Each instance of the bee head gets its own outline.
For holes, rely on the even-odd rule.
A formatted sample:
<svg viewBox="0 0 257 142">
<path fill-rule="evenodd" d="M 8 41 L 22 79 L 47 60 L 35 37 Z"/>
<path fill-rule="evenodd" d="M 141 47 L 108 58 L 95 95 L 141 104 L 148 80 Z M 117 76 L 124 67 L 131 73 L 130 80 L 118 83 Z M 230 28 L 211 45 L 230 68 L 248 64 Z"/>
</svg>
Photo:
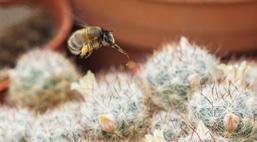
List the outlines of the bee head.
<svg viewBox="0 0 257 142">
<path fill-rule="evenodd" d="M 102 30 L 102 44 L 105 46 L 109 46 L 114 44 L 115 42 L 112 32 L 107 30 Z"/>
</svg>

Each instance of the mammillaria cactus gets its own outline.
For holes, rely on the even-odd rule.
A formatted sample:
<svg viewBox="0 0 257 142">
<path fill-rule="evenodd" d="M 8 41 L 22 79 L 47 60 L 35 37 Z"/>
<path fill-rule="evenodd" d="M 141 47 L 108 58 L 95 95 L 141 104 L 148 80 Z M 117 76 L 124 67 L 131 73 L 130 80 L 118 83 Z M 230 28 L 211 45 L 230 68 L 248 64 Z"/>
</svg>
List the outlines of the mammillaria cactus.
<svg viewBox="0 0 257 142">
<path fill-rule="evenodd" d="M 70 90 L 70 83 L 78 79 L 79 76 L 73 65 L 65 58 L 61 55 L 55 52 L 47 50 L 42 50 L 36 49 L 26 54 L 19 59 L 15 68 L 11 71 L 10 76 L 10 100 L 21 106 L 27 106 L 34 109 L 41 110 L 51 107 L 55 105 L 59 102 L 70 99 L 76 96 L 76 93 Z"/>
<path fill-rule="evenodd" d="M 80 78 L 78 82 L 73 82 L 71 85 L 71 89 L 74 90 L 75 90 L 85 97 L 87 97 L 87 96 L 92 94 L 94 92 L 92 92 L 97 86 L 97 84 L 95 76 L 91 71 L 88 71 L 86 75 L 84 75 L 81 79 Z"/>
<path fill-rule="evenodd" d="M 10 100 L 20 106 L 25 106 L 39 110 L 46 110 L 45 113 L 31 113 L 22 107 L 14 108 L 0 107 L 0 141 L 7 142 L 176 142 L 232 142 L 236 141 L 245 142 L 257 141 L 257 97 L 254 88 L 256 84 L 256 71 L 253 64 L 245 62 L 238 64 L 219 64 L 218 60 L 206 51 L 188 43 L 186 39 L 182 38 L 179 44 L 168 45 L 150 58 L 146 64 L 141 66 L 138 73 L 131 74 L 117 70 L 102 73 L 96 76 L 90 71 L 78 81 L 79 76 L 72 64 L 58 53 L 46 50 L 34 50 L 23 56 L 18 62 L 17 66 L 10 73 L 11 84 L 10 89 Z M 62 102 L 79 96 L 85 101 L 73 101 L 61 104 L 52 109 L 46 109 Z"/>
<path fill-rule="evenodd" d="M 202 121 L 199 121 L 197 125 L 197 128 L 193 130 L 192 130 L 191 134 L 188 135 L 179 139 L 178 142 L 233 142 L 228 139 L 218 136 L 214 134 L 206 127 Z"/>
<path fill-rule="evenodd" d="M 129 139 L 129 140 L 137 138 L 137 134 L 143 133 L 144 131 L 142 128 L 145 120 L 144 119 L 147 115 L 144 109 L 144 95 L 136 84 L 131 76 L 127 74 L 115 72 L 116 73 L 107 74 L 103 77 L 98 80 L 97 85 L 93 89 L 92 94 L 88 95 L 85 99 L 85 103 L 81 109 L 82 118 L 82 122 L 88 137 L 95 138 L 99 140 L 109 140 L 113 141 L 124 140 Z M 83 85 L 88 85 L 81 82 L 76 85 L 82 85 L 82 87 L 76 86 L 75 88 L 83 88 Z"/>
<path fill-rule="evenodd" d="M 151 134 L 147 134 L 144 139 L 144 142 L 167 142 L 164 137 L 163 131 L 156 129 L 158 130 L 153 130 L 155 131 Z"/>
<path fill-rule="evenodd" d="M 198 46 L 190 44 L 185 38 L 181 38 L 181 39 L 178 45 L 174 45 L 168 44 L 163 49 L 156 53 L 148 60 L 146 64 L 142 66 L 141 71 L 139 74 L 141 80 L 143 80 L 144 87 L 145 87 L 148 93 L 150 92 L 152 100 L 155 104 L 167 109 L 171 106 L 178 108 L 185 107 L 183 104 L 185 103 L 191 93 L 196 90 L 202 85 L 211 80 L 218 77 L 218 73 L 217 64 L 218 62 L 216 58 L 211 55 L 203 49 L 198 48 Z"/>
<path fill-rule="evenodd" d="M 3 142 L 27 142 L 26 138 L 28 134 L 26 130 L 31 129 L 33 120 L 33 116 L 30 112 L 25 109 L 16 109 L 4 107 L 1 107 L 0 110 L 0 141 Z"/>
<path fill-rule="evenodd" d="M 193 97 L 188 106 L 189 112 L 189 116 L 192 121 L 197 121 L 201 120 L 207 127 L 215 133 L 222 136 L 238 140 L 245 140 L 249 138 L 253 134 L 254 118 L 254 114 L 252 110 L 246 105 L 246 101 L 253 96 L 252 92 L 246 90 L 244 87 L 236 86 L 232 84 L 228 84 L 215 84 L 209 85 L 193 95 Z"/>
<path fill-rule="evenodd" d="M 151 134 L 150 134 L 146 135 L 146 141 L 153 138 L 151 137 L 157 137 L 155 135 L 161 132 L 162 136 L 161 137 L 166 141 L 175 141 L 179 139 L 181 137 L 188 134 L 189 130 L 189 128 L 186 123 L 187 123 L 186 120 L 183 120 L 183 117 L 173 112 L 160 112 L 156 114 L 155 114 L 152 119 L 152 123 L 150 128 L 151 130 Z M 152 136 L 150 135 L 152 134 L 154 135 Z"/>
<path fill-rule="evenodd" d="M 84 131 L 83 127 L 80 122 L 81 115 L 79 111 L 79 110 L 81 106 L 81 102 L 74 102 L 72 103 L 68 103 L 64 105 L 64 107 L 48 112 L 44 113 L 43 115 L 39 115 L 36 120 L 33 124 L 33 127 L 28 130 L 28 137 L 27 135 L 28 142 L 79 142 L 80 139 L 82 141 L 84 138 L 83 129 Z"/>
<path fill-rule="evenodd" d="M 257 94 L 257 63 L 250 62 L 248 63 L 250 67 L 249 68 L 247 79 L 246 79 L 248 83 L 249 83 L 251 88 L 253 91 L 253 93 L 254 91 L 256 96 Z"/>
<path fill-rule="evenodd" d="M 230 64 L 223 64 L 219 65 L 219 69 L 223 75 L 223 79 L 220 80 L 224 82 L 224 81 L 231 82 L 234 84 L 236 84 L 242 86 L 255 92 L 257 91 L 257 64 L 252 62 L 242 61 L 242 62 Z M 257 94 L 256 92 L 255 94 Z"/>
<path fill-rule="evenodd" d="M 247 87 L 249 83 L 247 81 L 248 72 L 250 67 L 249 66 L 246 62 L 243 62 L 239 64 L 220 64 L 218 68 L 221 70 L 222 74 L 222 80 L 221 78 L 222 83 L 233 83 L 233 84 L 242 86 L 246 88 Z"/>
</svg>

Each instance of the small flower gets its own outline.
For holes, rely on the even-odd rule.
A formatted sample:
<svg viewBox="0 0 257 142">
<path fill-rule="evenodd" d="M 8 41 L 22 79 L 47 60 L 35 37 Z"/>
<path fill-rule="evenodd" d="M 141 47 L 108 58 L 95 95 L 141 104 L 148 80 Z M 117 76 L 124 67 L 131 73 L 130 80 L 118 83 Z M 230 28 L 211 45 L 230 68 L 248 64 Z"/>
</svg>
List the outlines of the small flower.
<svg viewBox="0 0 257 142">
<path fill-rule="evenodd" d="M 236 115 L 232 113 L 230 113 L 225 116 L 223 121 L 224 125 L 224 126 L 228 132 L 232 132 L 235 131 L 238 126 L 240 122 L 240 118 Z"/>
<path fill-rule="evenodd" d="M 111 115 L 105 114 L 99 116 L 99 120 L 100 126 L 103 131 L 113 133 L 116 129 L 116 123 L 114 119 Z"/>
</svg>

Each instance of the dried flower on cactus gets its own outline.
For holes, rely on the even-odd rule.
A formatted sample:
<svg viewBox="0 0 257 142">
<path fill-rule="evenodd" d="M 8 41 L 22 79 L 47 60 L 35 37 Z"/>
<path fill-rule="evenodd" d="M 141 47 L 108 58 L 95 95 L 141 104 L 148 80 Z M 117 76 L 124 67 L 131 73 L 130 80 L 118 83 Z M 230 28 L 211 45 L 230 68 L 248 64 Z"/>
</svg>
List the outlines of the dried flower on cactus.
<svg viewBox="0 0 257 142">
<path fill-rule="evenodd" d="M 19 59 L 15 68 L 11 71 L 10 76 L 10 87 L 9 92 L 10 96 L 10 100 L 21 106 L 27 106 L 34 109 L 39 110 L 44 110 L 50 107 L 54 106 L 60 102 L 73 98 L 77 95 L 75 92 L 70 90 L 70 83 L 76 80 L 79 76 L 73 65 L 65 58 L 61 55 L 55 52 L 47 50 L 41 50 L 37 49 L 29 52 L 23 56 Z"/>
</svg>

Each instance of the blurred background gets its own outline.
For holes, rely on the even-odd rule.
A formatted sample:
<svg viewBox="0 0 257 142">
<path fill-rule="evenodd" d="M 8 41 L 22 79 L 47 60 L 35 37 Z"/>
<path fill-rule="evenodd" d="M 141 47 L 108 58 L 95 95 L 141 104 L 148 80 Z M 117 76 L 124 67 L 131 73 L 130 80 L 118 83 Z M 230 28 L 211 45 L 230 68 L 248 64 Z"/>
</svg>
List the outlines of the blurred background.
<svg viewBox="0 0 257 142">
<path fill-rule="evenodd" d="M 86 61 L 70 54 L 67 49 L 67 39 L 73 31 L 79 29 L 84 25 L 95 25 L 112 31 L 117 42 L 121 47 L 127 51 L 132 58 L 139 62 L 143 62 L 148 54 L 160 47 L 165 43 L 177 41 L 181 36 L 186 36 L 190 41 L 199 45 L 204 48 L 208 48 L 211 52 L 217 55 L 224 60 L 229 59 L 247 58 L 254 60 L 257 55 L 257 0 L 105 0 L 107 1 L 99 0 L 0 0 L 0 46 L 1 50 L 0 55 L 0 80 L 5 81 L 4 69 L 14 67 L 17 58 L 27 51 L 33 48 L 48 48 L 65 54 L 83 71 L 91 70 L 96 71 L 108 68 L 113 65 L 124 65 L 127 59 L 121 54 L 109 47 L 102 48 L 95 52 Z"/>
</svg>

